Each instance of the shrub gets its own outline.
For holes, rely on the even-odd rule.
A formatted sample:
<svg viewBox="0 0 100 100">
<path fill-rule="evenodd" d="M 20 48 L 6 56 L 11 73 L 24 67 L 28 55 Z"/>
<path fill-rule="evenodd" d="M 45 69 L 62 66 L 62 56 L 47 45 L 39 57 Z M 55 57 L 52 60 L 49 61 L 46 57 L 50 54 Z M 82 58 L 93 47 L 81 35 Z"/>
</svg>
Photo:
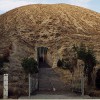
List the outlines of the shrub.
<svg viewBox="0 0 100 100">
<path fill-rule="evenodd" d="M 37 61 L 34 60 L 34 58 L 27 58 L 23 59 L 23 60 L 21 64 L 24 69 L 24 70 L 28 75 L 28 73 L 35 74 L 33 73 L 38 73 L 38 65 Z"/>
<path fill-rule="evenodd" d="M 72 73 L 74 73 L 74 69 L 70 62 L 68 61 L 64 61 L 63 59 L 63 69 L 67 69 L 68 70 Z"/>
<path fill-rule="evenodd" d="M 100 89 L 100 70 L 99 68 L 96 74 L 96 78 L 95 83 L 97 89 Z"/>
<path fill-rule="evenodd" d="M 78 58 L 79 59 L 83 60 L 85 64 L 84 71 L 85 75 L 89 76 L 88 77 L 88 85 L 90 85 L 92 80 L 91 74 L 93 71 L 93 69 L 96 64 L 96 59 L 95 55 L 92 48 L 91 50 L 90 48 L 85 46 L 85 44 L 81 43 L 80 46 L 75 46 L 74 44 L 73 49 L 77 52 Z"/>
<path fill-rule="evenodd" d="M 67 69 L 71 71 L 72 70 L 71 65 L 69 61 L 65 61 L 64 59 L 60 60 L 60 58 L 57 63 L 57 66 L 63 69 Z"/>
<path fill-rule="evenodd" d="M 69 69 L 71 64 L 70 65 L 69 59 L 62 59 L 63 67 L 65 69 Z"/>
<path fill-rule="evenodd" d="M 63 62 L 59 59 L 57 63 L 57 65 L 58 67 L 62 67 L 63 66 Z"/>
</svg>

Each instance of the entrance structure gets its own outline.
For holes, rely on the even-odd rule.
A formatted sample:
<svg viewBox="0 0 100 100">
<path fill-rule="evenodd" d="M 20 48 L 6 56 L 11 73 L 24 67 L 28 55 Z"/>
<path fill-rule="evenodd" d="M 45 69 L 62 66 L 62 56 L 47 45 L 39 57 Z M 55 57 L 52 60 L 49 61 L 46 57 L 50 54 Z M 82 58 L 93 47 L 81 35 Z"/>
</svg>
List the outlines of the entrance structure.
<svg viewBox="0 0 100 100">
<path fill-rule="evenodd" d="M 66 87 L 65 89 L 66 86 L 60 79 L 58 74 L 53 70 L 52 65 L 51 67 L 48 63 L 48 57 L 50 57 L 46 54 L 48 54 L 48 49 L 49 48 L 45 47 L 41 46 L 43 47 L 38 47 L 37 50 L 37 59 L 39 66 L 38 81 L 39 79 L 38 84 L 39 82 L 38 87 L 39 85 L 38 90 L 37 94 L 38 93 L 42 93 L 41 94 L 43 93 L 48 94 L 53 94 L 51 93 L 55 94 L 53 93 L 57 94 L 63 92 L 61 93 L 65 93 Z"/>
<path fill-rule="evenodd" d="M 46 62 L 47 58 L 47 52 L 48 48 L 46 47 L 38 47 L 37 50 L 38 51 L 37 54 L 37 59 L 39 63 L 42 62 Z"/>
<path fill-rule="evenodd" d="M 38 47 L 37 50 L 37 60 L 40 68 L 47 68 L 51 66 L 48 65 L 47 58 L 47 54 L 48 48 L 46 47 Z"/>
</svg>

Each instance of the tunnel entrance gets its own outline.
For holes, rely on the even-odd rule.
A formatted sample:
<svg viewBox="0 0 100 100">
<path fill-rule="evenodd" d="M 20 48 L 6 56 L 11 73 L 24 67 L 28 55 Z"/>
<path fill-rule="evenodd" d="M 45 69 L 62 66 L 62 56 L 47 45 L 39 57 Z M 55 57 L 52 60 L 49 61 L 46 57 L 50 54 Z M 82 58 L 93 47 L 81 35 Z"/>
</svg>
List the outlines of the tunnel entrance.
<svg viewBox="0 0 100 100">
<path fill-rule="evenodd" d="M 39 68 L 45 68 L 50 67 L 47 62 L 47 56 L 48 48 L 46 47 L 38 47 L 37 49 L 38 53 L 37 56 L 38 54 L 37 59 L 38 57 Z"/>
<path fill-rule="evenodd" d="M 50 60 L 49 56 L 50 56 L 48 48 L 44 47 L 38 47 L 37 50 L 38 54 L 37 59 L 38 57 L 38 62 L 39 66 L 37 67 L 39 67 L 38 80 L 38 89 L 37 94 L 51 94 L 51 93 L 55 94 L 66 93 L 66 86 L 65 88 L 66 84 L 60 80 L 58 73 L 56 73 L 52 67 L 53 66 L 51 66 L 47 63 L 51 63 L 48 61 L 53 59 L 51 58 Z"/>
</svg>

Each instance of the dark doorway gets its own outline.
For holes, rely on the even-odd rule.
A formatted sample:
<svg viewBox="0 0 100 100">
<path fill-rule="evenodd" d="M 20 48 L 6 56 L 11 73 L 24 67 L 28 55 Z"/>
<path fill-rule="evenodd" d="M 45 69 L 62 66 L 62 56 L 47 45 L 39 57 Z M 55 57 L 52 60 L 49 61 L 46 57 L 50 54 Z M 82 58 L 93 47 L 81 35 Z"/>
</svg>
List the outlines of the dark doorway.
<svg viewBox="0 0 100 100">
<path fill-rule="evenodd" d="M 39 47 L 37 48 L 38 54 L 37 53 L 38 57 L 37 55 L 38 58 L 39 68 L 46 68 L 50 67 L 47 62 L 47 56 L 48 48 L 44 47 Z"/>
<path fill-rule="evenodd" d="M 44 62 L 43 59 L 43 57 L 39 57 L 39 62 Z"/>
</svg>

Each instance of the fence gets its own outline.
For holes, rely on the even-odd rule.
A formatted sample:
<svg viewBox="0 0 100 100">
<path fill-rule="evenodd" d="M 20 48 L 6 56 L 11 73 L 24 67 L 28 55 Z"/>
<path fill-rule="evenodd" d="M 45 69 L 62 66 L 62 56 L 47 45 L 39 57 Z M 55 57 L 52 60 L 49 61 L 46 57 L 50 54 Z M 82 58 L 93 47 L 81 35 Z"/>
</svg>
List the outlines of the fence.
<svg viewBox="0 0 100 100">
<path fill-rule="evenodd" d="M 28 76 L 22 75 L 24 76 L 20 75 L 9 75 L 8 78 L 9 83 L 8 86 L 8 94 L 9 98 L 18 98 L 20 96 L 29 96 L 35 92 L 37 89 L 38 91 L 39 86 L 38 79 L 38 74 L 34 74 L 32 75 L 28 75 L 30 76 L 26 75 Z M 80 73 L 76 72 L 77 74 L 74 74 L 72 77 L 72 81 L 70 78 L 68 82 L 67 80 L 68 89 L 72 90 L 73 91 L 82 93 L 83 96 L 84 94 L 84 81 L 85 81 L 83 76 L 83 72 L 82 74 L 80 70 L 79 72 Z M 3 95 L 3 75 L 0 75 L 0 96 L 2 99 Z M 55 84 L 57 84 L 60 82 L 55 82 Z M 61 87 L 61 84 L 58 86 Z"/>
<path fill-rule="evenodd" d="M 81 67 L 74 73 L 73 77 L 72 81 L 73 79 L 72 84 L 72 91 L 76 92 L 77 93 L 81 93 L 82 95 L 83 97 L 84 95 L 84 91 L 85 83 L 83 83 L 87 80 L 86 79 L 84 76 L 84 72 L 83 69 L 84 71 L 83 67 Z"/>
<path fill-rule="evenodd" d="M 30 75 L 29 73 L 29 97 L 32 93 L 33 95 L 35 91 L 38 90 L 38 83 L 39 85 L 38 80 L 38 73 L 36 74 Z"/>
<path fill-rule="evenodd" d="M 11 98 L 17 98 L 21 96 L 28 96 L 28 91 L 29 93 L 28 89 L 29 85 L 28 79 L 28 76 L 23 74 L 24 75 L 10 75 L 12 74 L 8 75 L 8 97 Z"/>
<path fill-rule="evenodd" d="M 21 76 L 23 75 L 8 75 L 8 73 L 6 77 L 3 77 L 6 75 L 0 75 L 0 98 L 5 98 L 5 96 L 10 98 L 17 98 L 21 96 L 29 96 L 29 93 L 32 94 L 38 89 L 38 74 L 29 75 L 31 76 L 29 78 L 27 74 L 27 76 L 25 75 Z M 5 88 L 5 89 L 2 88 L 6 87 Z"/>
<path fill-rule="evenodd" d="M 0 75 L 0 98 L 3 98 L 3 75 Z"/>
</svg>

